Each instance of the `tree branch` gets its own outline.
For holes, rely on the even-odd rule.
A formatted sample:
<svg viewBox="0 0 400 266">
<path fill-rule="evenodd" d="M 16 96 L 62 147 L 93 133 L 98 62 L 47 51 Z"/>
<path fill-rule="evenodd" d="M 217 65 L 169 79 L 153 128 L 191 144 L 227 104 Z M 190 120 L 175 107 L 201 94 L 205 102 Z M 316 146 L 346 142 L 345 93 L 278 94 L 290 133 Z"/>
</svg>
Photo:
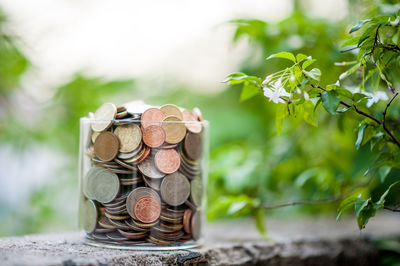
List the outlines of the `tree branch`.
<svg viewBox="0 0 400 266">
<path fill-rule="evenodd" d="M 344 198 L 344 195 L 339 195 L 339 196 L 325 199 L 312 201 L 306 200 L 292 201 L 280 203 L 272 204 L 264 204 L 260 206 L 262 208 L 267 210 L 268 209 L 273 209 L 291 206 L 302 205 L 315 205 L 327 203 L 330 203 L 338 201 Z"/>
<path fill-rule="evenodd" d="M 386 114 L 388 109 L 393 101 L 398 95 L 398 91 L 392 98 L 386 106 L 386 107 L 383 113 L 383 120 L 381 121 L 373 116 L 366 113 L 357 108 L 357 107 L 354 103 L 351 107 L 351 105 L 341 100 L 340 103 L 341 104 L 349 108 L 353 107 L 355 111 L 355 112 L 372 120 L 378 124 L 379 125 L 383 124 L 383 127 L 384 131 L 388 134 L 392 141 L 393 142 L 399 147 L 400 147 L 400 142 L 391 132 L 387 127 L 386 124 Z M 310 85 L 314 88 L 318 88 L 326 92 L 326 89 L 320 86 L 315 87 L 314 85 Z"/>
<path fill-rule="evenodd" d="M 389 108 L 391 104 L 398 95 L 400 93 L 396 92 L 394 96 L 392 98 L 388 103 L 385 108 L 384 112 L 383 113 L 383 117 L 382 122 L 383 128 L 391 138 L 393 142 L 397 144 L 400 148 L 400 142 L 391 132 L 387 127 L 386 124 L 386 115 Z"/>
<path fill-rule="evenodd" d="M 384 209 L 394 212 L 400 212 L 400 209 L 398 208 L 393 208 L 384 206 L 383 209 Z"/>
</svg>

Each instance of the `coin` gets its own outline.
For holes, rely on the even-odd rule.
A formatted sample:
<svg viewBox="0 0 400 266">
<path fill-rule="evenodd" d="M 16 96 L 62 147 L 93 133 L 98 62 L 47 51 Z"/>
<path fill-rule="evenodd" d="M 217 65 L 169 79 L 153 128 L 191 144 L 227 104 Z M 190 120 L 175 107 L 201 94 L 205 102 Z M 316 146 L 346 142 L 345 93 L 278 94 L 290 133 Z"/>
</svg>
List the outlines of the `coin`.
<svg viewBox="0 0 400 266">
<path fill-rule="evenodd" d="M 130 227 L 126 225 L 124 221 L 115 220 L 109 219 L 109 221 L 113 226 L 114 224 L 115 228 L 125 230 L 130 230 Z"/>
<path fill-rule="evenodd" d="M 139 126 L 135 124 L 132 123 L 132 124 L 117 126 L 115 130 L 114 129 L 114 134 L 118 137 L 120 144 L 119 151 L 122 152 L 127 152 L 125 153 L 131 152 L 138 148 L 141 142 L 142 138 L 142 133 Z"/>
<path fill-rule="evenodd" d="M 185 124 L 185 125 L 188 131 L 192 132 L 193 133 L 200 133 L 202 129 L 202 124 L 198 122 L 197 117 L 190 111 L 185 109 L 182 113 L 183 115 L 183 121 L 187 122 Z"/>
<path fill-rule="evenodd" d="M 197 206 L 200 206 L 202 201 L 203 191 L 203 186 L 202 181 L 200 177 L 198 177 L 191 181 L 191 191 L 190 198 L 193 204 Z"/>
<path fill-rule="evenodd" d="M 185 136 L 186 132 L 186 128 L 181 119 L 175 116 L 168 116 L 163 120 L 162 127 L 166 134 L 166 142 L 173 144 L 179 143 Z"/>
<path fill-rule="evenodd" d="M 117 109 L 115 105 L 111 103 L 104 103 L 103 105 L 98 108 L 94 114 L 94 117 L 91 123 L 91 128 L 92 126 L 93 131 L 100 132 L 105 130 L 111 126 L 112 122 L 115 118 L 117 113 Z"/>
<path fill-rule="evenodd" d="M 95 230 L 98 219 L 98 214 L 97 209 L 95 203 L 91 200 L 85 200 L 83 203 L 81 211 L 83 211 L 82 212 L 80 216 L 83 229 L 88 233 L 90 233 L 94 231 Z"/>
<path fill-rule="evenodd" d="M 199 122 L 200 121 L 204 121 L 202 114 L 199 108 L 198 107 L 194 107 L 196 108 L 193 108 L 193 112 L 196 116 Z"/>
<path fill-rule="evenodd" d="M 155 125 L 152 125 L 145 128 L 144 127 L 143 134 L 143 140 L 146 145 L 153 148 L 161 146 L 164 142 L 166 137 L 166 134 L 163 128 L 159 126 Z"/>
<path fill-rule="evenodd" d="M 157 150 L 156 156 L 155 154 L 154 161 L 156 166 L 159 171 L 166 174 L 170 174 L 175 172 L 179 169 L 180 165 L 180 157 L 177 151 L 173 149 L 163 149 L 158 151 Z"/>
<path fill-rule="evenodd" d="M 186 136 L 184 143 L 184 147 L 186 155 L 191 159 L 194 160 L 198 160 L 200 157 L 202 153 L 202 139 L 200 135 L 199 134 L 189 133 Z"/>
<path fill-rule="evenodd" d="M 140 239 L 146 237 L 148 233 L 146 232 L 136 232 L 124 231 L 120 229 L 116 230 L 123 236 L 129 239 Z"/>
<path fill-rule="evenodd" d="M 91 167 L 85 176 L 84 176 L 82 184 L 82 191 L 86 198 L 91 199 L 95 199 L 94 189 L 89 185 L 89 181 L 95 179 L 99 171 L 102 171 L 104 168 L 96 166 L 92 167 Z"/>
<path fill-rule="evenodd" d="M 137 201 L 146 196 L 150 196 L 156 199 L 160 204 L 160 213 L 161 211 L 161 201 L 159 196 L 157 192 L 150 188 L 144 187 L 138 187 L 131 191 L 126 201 L 126 205 L 127 211 L 130 216 L 135 219 L 138 219 L 135 214 L 135 206 Z"/>
<path fill-rule="evenodd" d="M 165 114 L 160 109 L 156 108 L 150 108 L 143 112 L 143 113 L 141 117 L 141 123 L 143 128 L 146 128 L 151 125 L 160 125 L 164 118 L 165 118 Z"/>
<path fill-rule="evenodd" d="M 201 213 L 200 211 L 196 211 L 193 215 L 192 213 L 191 224 L 191 228 L 192 236 L 194 240 L 198 240 L 200 238 L 201 232 Z"/>
<path fill-rule="evenodd" d="M 190 209 L 186 209 L 184 213 L 183 220 L 184 231 L 189 234 L 191 233 L 191 225 L 190 221 L 191 223 L 192 210 Z"/>
<path fill-rule="evenodd" d="M 131 158 L 127 159 L 125 159 L 123 160 L 127 163 L 135 163 L 138 159 L 142 157 L 146 150 L 145 146 L 144 148 L 143 146 L 142 149 L 135 155 Z"/>
<path fill-rule="evenodd" d="M 106 131 L 107 132 L 102 132 L 96 139 L 95 143 L 94 144 L 94 151 L 96 156 L 103 161 L 111 161 L 117 156 L 119 149 L 119 145 L 120 147 L 119 141 L 116 135 L 110 132 Z"/>
<path fill-rule="evenodd" d="M 103 216 L 99 219 L 99 222 L 98 222 L 100 226 L 104 227 L 102 228 L 112 229 L 116 229 L 116 227 L 112 224 L 111 224 L 109 219 L 107 217 Z"/>
<path fill-rule="evenodd" d="M 140 164 L 149 156 L 149 155 L 151 151 L 150 148 L 146 147 L 144 152 L 140 158 L 136 161 L 133 163 Z"/>
<path fill-rule="evenodd" d="M 94 144 L 97 137 L 100 133 L 101 132 L 93 132 L 91 136 L 92 143 Z"/>
<path fill-rule="evenodd" d="M 117 175 L 101 167 L 95 166 L 93 172 L 89 175 L 87 175 L 84 184 L 86 194 L 90 199 L 94 199 L 102 203 L 106 203 L 110 202 L 115 199 L 119 191 L 119 181 Z"/>
<path fill-rule="evenodd" d="M 143 179 L 146 185 L 151 188 L 158 191 L 160 190 L 161 183 L 162 179 L 160 179 L 148 178 L 144 176 Z"/>
<path fill-rule="evenodd" d="M 127 111 L 126 107 L 124 106 L 118 106 L 117 109 L 117 113 L 119 113 Z"/>
<path fill-rule="evenodd" d="M 134 211 L 136 218 L 140 221 L 144 223 L 150 223 L 155 221 L 159 218 L 161 211 L 161 205 L 160 201 L 155 198 L 151 196 L 144 196 L 139 199 L 136 202 L 134 206 Z"/>
<path fill-rule="evenodd" d="M 156 167 L 154 164 L 153 159 L 150 157 L 148 157 L 148 158 L 138 165 L 139 171 L 144 175 L 151 178 L 161 178 L 165 176 L 165 174 L 160 172 Z"/>
<path fill-rule="evenodd" d="M 114 220 L 124 220 L 130 217 L 129 215 L 122 215 L 124 214 L 118 215 L 113 215 L 106 212 L 105 213 L 104 215 L 111 220 L 111 219 Z"/>
<path fill-rule="evenodd" d="M 190 192 L 190 184 L 186 177 L 178 172 L 174 173 L 166 176 L 163 180 L 161 184 L 160 190 L 162 199 L 168 204 L 173 206 L 177 206 L 183 204 L 189 196 Z"/>
<path fill-rule="evenodd" d="M 120 234 L 119 232 L 115 231 L 114 232 L 106 233 L 106 236 L 111 240 L 119 242 L 124 240 L 128 240 L 129 239 L 125 237 Z"/>
<path fill-rule="evenodd" d="M 183 117 L 182 113 L 179 108 L 175 105 L 171 104 L 167 104 L 162 106 L 161 105 L 160 109 L 165 115 L 166 116 L 172 116 L 170 115 L 177 117 L 181 120 L 183 119 Z"/>
<path fill-rule="evenodd" d="M 130 159 L 137 155 L 138 153 L 142 151 L 143 146 L 142 142 L 141 142 L 138 147 L 139 148 L 137 148 L 131 152 L 125 153 L 123 153 L 119 152 L 117 156 L 119 158 L 125 160 Z"/>
<path fill-rule="evenodd" d="M 131 228 L 131 230 L 134 230 L 140 232 L 148 232 L 149 230 L 148 228 L 144 228 L 140 227 L 133 223 L 133 220 L 126 220 L 124 221 L 127 226 Z"/>
</svg>

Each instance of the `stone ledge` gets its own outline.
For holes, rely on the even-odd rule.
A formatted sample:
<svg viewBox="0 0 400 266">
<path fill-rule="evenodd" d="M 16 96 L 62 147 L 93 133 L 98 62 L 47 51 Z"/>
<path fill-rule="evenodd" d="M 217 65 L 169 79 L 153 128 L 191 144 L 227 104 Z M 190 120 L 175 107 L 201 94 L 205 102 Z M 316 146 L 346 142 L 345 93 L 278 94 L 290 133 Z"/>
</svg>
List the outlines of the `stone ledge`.
<svg viewBox="0 0 400 266">
<path fill-rule="evenodd" d="M 375 265 L 380 254 L 371 243 L 371 239 L 386 237 L 400 238 L 398 227 L 400 219 L 400 215 L 380 215 L 371 221 L 366 230 L 360 233 L 356 227 L 355 221 L 351 220 L 336 222 L 332 219 L 303 220 L 293 221 L 269 220 L 267 223 L 272 241 L 265 241 L 259 236 L 252 223 L 247 220 L 232 221 L 207 225 L 206 242 L 201 248 L 186 250 L 152 252 L 148 251 L 128 251 L 93 247 L 83 244 L 82 234 L 77 232 L 36 235 L 18 237 L 0 238 L 0 265 L 118 265 L 122 264 L 137 265 L 203 264 L 208 265 L 302 265 Z"/>
</svg>

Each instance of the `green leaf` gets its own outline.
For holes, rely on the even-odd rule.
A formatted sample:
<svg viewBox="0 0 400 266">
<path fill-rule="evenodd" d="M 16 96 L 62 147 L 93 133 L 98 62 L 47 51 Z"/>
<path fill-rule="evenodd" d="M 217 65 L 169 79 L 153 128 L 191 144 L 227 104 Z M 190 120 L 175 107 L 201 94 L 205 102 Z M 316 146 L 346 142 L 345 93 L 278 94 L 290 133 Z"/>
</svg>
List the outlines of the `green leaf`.
<svg viewBox="0 0 400 266">
<path fill-rule="evenodd" d="M 371 19 L 365 19 L 367 20 L 362 20 L 358 21 L 358 23 L 351 28 L 349 32 L 350 33 L 352 33 L 359 30 L 363 25 L 365 23 L 369 21 L 371 21 Z"/>
<path fill-rule="evenodd" d="M 356 216 L 358 217 L 363 209 L 368 205 L 371 200 L 372 199 L 359 199 L 355 202 L 354 209 L 355 207 Z"/>
<path fill-rule="evenodd" d="M 361 100 L 369 98 L 369 97 L 364 94 L 360 93 L 355 93 L 352 98 L 355 103 L 359 103 Z"/>
<path fill-rule="evenodd" d="M 260 87 L 254 84 L 255 83 L 246 82 L 245 83 L 243 86 L 240 97 L 240 100 L 243 101 L 247 100 L 255 96 L 256 95 L 261 93 L 261 91 Z"/>
<path fill-rule="evenodd" d="M 370 218 L 375 216 L 378 208 L 377 208 L 375 204 L 368 204 L 360 213 L 357 217 L 357 220 L 360 231 L 363 227 L 364 229 Z"/>
<path fill-rule="evenodd" d="M 314 104 L 310 101 L 306 101 L 302 104 L 303 108 L 303 117 L 304 121 L 313 126 L 317 127 L 318 123 L 317 117 L 317 113 L 315 112 L 314 111 Z"/>
<path fill-rule="evenodd" d="M 282 132 L 283 128 L 283 122 L 284 118 L 288 116 L 287 106 L 283 104 L 279 104 L 277 105 L 276 116 L 276 120 L 275 120 L 278 133 L 279 134 Z"/>
<path fill-rule="evenodd" d="M 224 83 L 228 83 L 229 85 L 238 84 L 244 82 L 244 79 L 248 77 L 250 77 L 244 73 L 238 72 L 234 72 L 236 73 L 232 73 L 225 78 L 222 82 Z M 240 81 L 236 83 L 235 82 L 235 81 Z"/>
<path fill-rule="evenodd" d="M 265 210 L 261 208 L 258 208 L 255 212 L 255 218 L 256 226 L 258 230 L 264 238 L 268 238 L 267 233 L 267 229 L 265 221 Z"/>
<path fill-rule="evenodd" d="M 318 88 L 313 88 L 309 90 L 308 93 L 308 94 L 310 98 L 314 98 L 318 96 L 322 93 L 322 90 Z"/>
<path fill-rule="evenodd" d="M 357 37 L 353 37 L 346 40 L 340 47 L 340 49 L 347 46 L 357 46 L 360 38 L 358 35 Z"/>
<path fill-rule="evenodd" d="M 356 143 L 355 141 L 355 144 L 357 151 L 360 147 L 363 140 L 364 135 L 364 131 L 367 125 L 366 124 L 362 124 L 364 125 L 361 125 L 358 131 Z"/>
<path fill-rule="evenodd" d="M 340 99 L 337 92 L 333 90 L 334 91 L 324 92 L 321 95 L 322 103 L 324 107 L 330 114 L 335 115 L 336 113 L 336 111 L 340 103 Z"/>
<path fill-rule="evenodd" d="M 379 178 L 380 176 L 380 181 L 383 183 L 385 180 L 387 176 L 390 172 L 392 168 L 393 167 L 389 166 L 385 165 L 387 166 L 383 166 L 379 168 L 378 172 Z"/>
<path fill-rule="evenodd" d="M 355 196 L 350 196 L 346 198 L 341 202 L 341 203 L 338 209 L 338 213 L 336 219 L 337 220 L 339 220 L 344 211 L 345 211 L 354 205 L 355 203 L 359 198 Z"/>
<path fill-rule="evenodd" d="M 321 72 L 318 68 L 313 68 L 313 69 L 309 71 L 303 70 L 304 73 L 309 77 L 313 79 L 318 81 L 320 80 Z"/>
<path fill-rule="evenodd" d="M 384 207 L 385 199 L 389 192 L 392 188 L 393 187 L 398 184 L 400 183 L 400 181 L 399 181 L 392 183 L 388 188 L 381 196 L 379 200 L 379 201 L 375 202 L 377 203 L 375 204 L 379 206 L 379 208 L 383 208 Z"/>
<path fill-rule="evenodd" d="M 309 59 L 303 63 L 302 68 L 305 69 L 311 65 L 315 62 L 316 62 L 316 59 Z"/>
<path fill-rule="evenodd" d="M 294 63 L 296 63 L 296 59 L 294 55 L 292 53 L 286 52 L 281 52 L 279 53 L 270 55 L 267 59 L 268 60 L 272 58 L 280 58 L 287 59 L 293 62 Z"/>
<path fill-rule="evenodd" d="M 306 55 L 300 53 L 296 55 L 297 64 L 298 63 L 300 63 L 308 58 Z"/>
<path fill-rule="evenodd" d="M 341 87 L 337 87 L 336 90 L 337 93 L 341 96 L 351 99 L 353 98 L 353 93 L 346 89 Z"/>
</svg>

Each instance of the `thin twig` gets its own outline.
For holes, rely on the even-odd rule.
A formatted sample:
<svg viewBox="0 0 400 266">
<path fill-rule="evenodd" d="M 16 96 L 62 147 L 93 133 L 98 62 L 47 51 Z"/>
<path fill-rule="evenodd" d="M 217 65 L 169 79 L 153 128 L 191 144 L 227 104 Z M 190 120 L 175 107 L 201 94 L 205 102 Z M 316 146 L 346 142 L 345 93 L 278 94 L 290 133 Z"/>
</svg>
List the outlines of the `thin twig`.
<svg viewBox="0 0 400 266">
<path fill-rule="evenodd" d="M 363 182 L 355 186 L 346 193 L 343 193 L 337 196 L 327 198 L 313 201 L 309 200 L 302 200 L 285 202 L 272 204 L 263 204 L 259 207 L 261 208 L 266 209 L 274 209 L 278 208 L 285 207 L 300 205 L 315 205 L 331 203 L 339 201 L 345 198 L 350 195 L 356 191 L 356 189 L 363 187 L 368 186 L 375 174 L 376 173 L 372 174 L 371 174 L 369 178 Z"/>
<path fill-rule="evenodd" d="M 391 132 L 387 127 L 386 124 L 386 115 L 389 108 L 394 99 L 398 96 L 399 93 L 397 91 L 394 96 L 392 98 L 388 103 L 383 113 L 383 117 L 382 122 L 383 128 L 391 138 L 393 142 L 397 144 L 400 148 L 400 142 Z"/>
<path fill-rule="evenodd" d="M 292 201 L 280 203 L 272 204 L 265 204 L 260 206 L 261 208 L 266 209 L 274 209 L 284 207 L 299 205 L 316 205 L 320 204 L 329 203 L 335 202 L 340 200 L 343 199 L 343 195 L 340 195 L 340 196 L 318 200 L 312 201 L 306 200 Z"/>
<path fill-rule="evenodd" d="M 383 209 L 384 209 L 394 212 L 400 212 L 400 209 L 396 208 L 393 208 L 384 206 Z"/>
</svg>

